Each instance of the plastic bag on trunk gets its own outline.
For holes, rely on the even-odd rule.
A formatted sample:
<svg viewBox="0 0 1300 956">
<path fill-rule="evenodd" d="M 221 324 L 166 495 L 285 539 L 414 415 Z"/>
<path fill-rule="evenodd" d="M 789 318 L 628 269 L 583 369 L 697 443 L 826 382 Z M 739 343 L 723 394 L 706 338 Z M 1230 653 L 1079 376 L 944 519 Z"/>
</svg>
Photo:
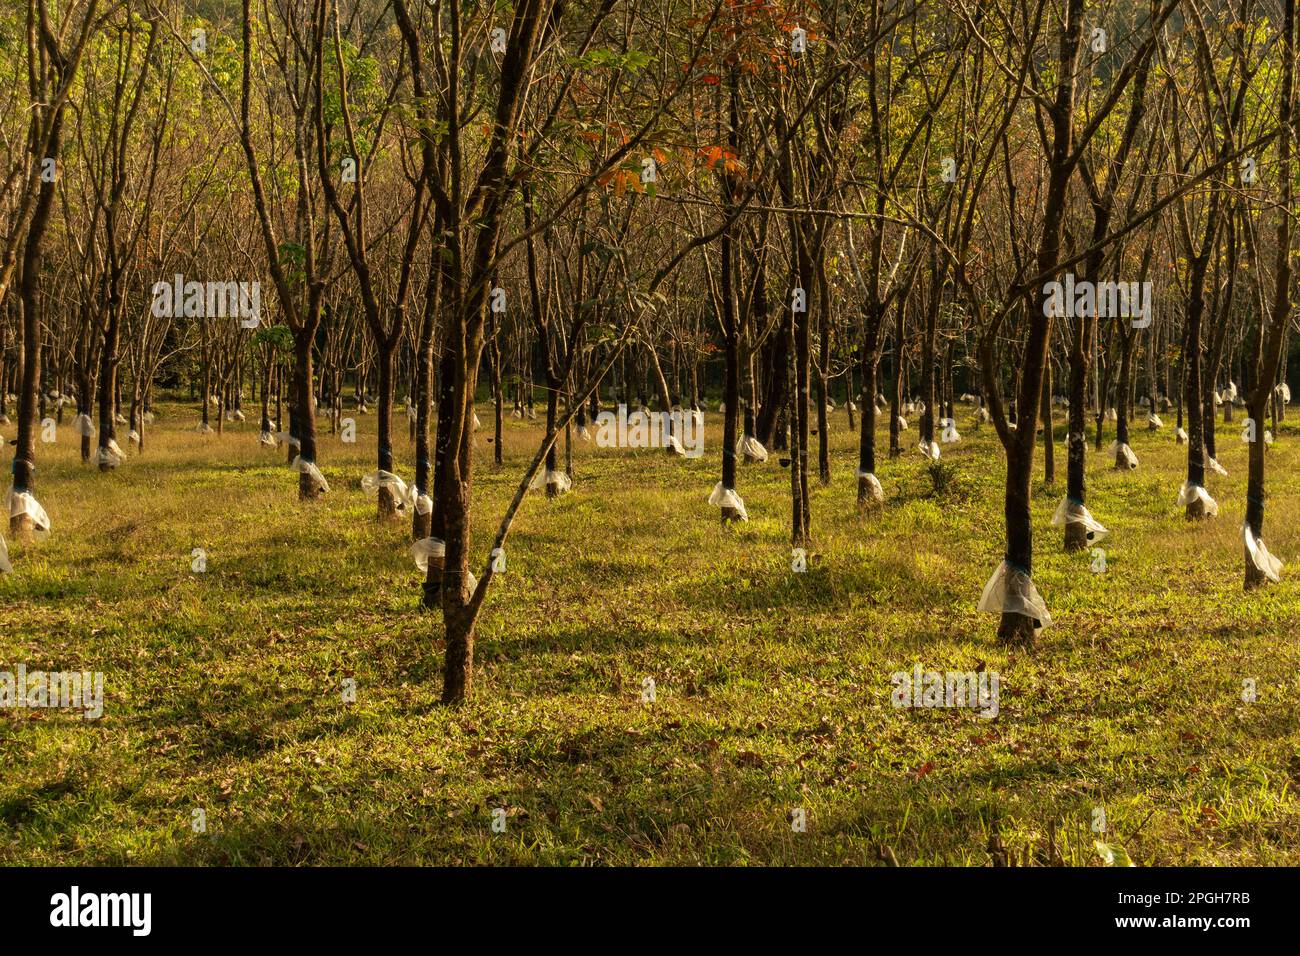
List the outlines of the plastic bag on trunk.
<svg viewBox="0 0 1300 956">
<path fill-rule="evenodd" d="M 536 473 L 530 483 L 529 488 L 535 491 L 545 491 L 548 485 L 553 484 L 558 485 L 560 494 L 567 493 L 571 488 L 571 481 L 565 472 L 561 470 L 541 470 Z"/>
<path fill-rule="evenodd" d="M 1159 415 L 1152 412 L 1147 415 L 1147 424 L 1148 430 L 1153 431 L 1160 429 L 1165 425 Z"/>
<path fill-rule="evenodd" d="M 1181 485 L 1177 503 L 1181 507 L 1185 507 L 1195 500 L 1200 500 L 1204 502 L 1206 516 L 1213 517 L 1218 515 L 1218 508 L 1217 503 L 1204 487 L 1185 482 Z"/>
<path fill-rule="evenodd" d="M 934 461 L 938 461 L 941 455 L 940 447 L 936 442 L 922 440 L 918 446 L 920 453 L 929 460 Z"/>
<path fill-rule="evenodd" d="M 195 429 L 196 432 L 202 434 L 209 434 L 213 432 L 212 426 L 205 422 L 200 422 Z"/>
<path fill-rule="evenodd" d="M 138 445 L 140 441 L 140 436 L 138 430 L 132 429 L 128 436 L 128 441 Z"/>
<path fill-rule="evenodd" d="M 380 488 L 388 488 L 399 508 L 404 507 L 408 494 L 407 484 L 396 474 L 383 470 L 378 470 L 362 477 L 361 482 L 362 490 L 370 494 L 376 494 Z"/>
<path fill-rule="evenodd" d="M 1130 470 L 1138 468 L 1138 458 L 1129 445 L 1116 442 L 1112 442 L 1109 449 L 1111 455 L 1114 459 L 1118 468 L 1121 463 Z"/>
<path fill-rule="evenodd" d="M 897 416 L 898 426 L 900 430 L 907 430 L 909 426 L 907 421 L 902 415 Z"/>
<path fill-rule="evenodd" d="M 96 429 L 89 415 L 84 413 L 80 413 L 75 418 L 73 424 L 74 433 L 84 437 L 94 437 L 96 433 Z"/>
<path fill-rule="evenodd" d="M 1175 433 L 1176 440 L 1178 444 L 1185 444 L 1188 440 L 1188 435 L 1184 428 L 1178 427 Z"/>
<path fill-rule="evenodd" d="M 768 457 L 768 453 L 764 446 L 752 434 L 742 437 L 737 443 L 736 450 L 738 454 L 742 455 L 745 459 L 758 462 L 765 462 Z"/>
<path fill-rule="evenodd" d="M 856 471 L 856 477 L 861 481 L 865 481 L 868 487 L 868 495 L 878 501 L 883 501 L 883 489 L 878 479 L 873 473 L 865 471 L 860 468 Z"/>
<path fill-rule="evenodd" d="M 115 440 L 110 439 L 105 446 L 98 447 L 92 462 L 97 465 L 105 465 L 110 468 L 117 468 L 126 458 Z"/>
<path fill-rule="evenodd" d="M 277 437 L 269 431 L 261 431 L 259 438 L 259 444 L 270 447 L 275 447 L 278 442 Z"/>
<path fill-rule="evenodd" d="M 435 537 L 428 537 L 415 542 L 409 550 L 417 569 L 423 573 L 427 574 L 429 557 L 445 558 L 445 544 L 443 540 Z M 469 588 L 472 593 L 477 587 L 478 582 L 476 576 L 471 572 L 467 572 Z"/>
<path fill-rule="evenodd" d="M 1052 527 L 1062 527 L 1068 524 L 1083 524 L 1087 532 L 1087 541 L 1091 543 L 1099 541 L 1109 534 L 1108 530 L 1095 519 L 1083 503 L 1066 496 L 1061 500 L 1051 521 Z"/>
<path fill-rule="evenodd" d="M 1207 466 L 1218 475 L 1226 477 L 1229 473 L 1227 471 L 1215 458 L 1211 457 L 1207 459 Z"/>
<path fill-rule="evenodd" d="M 985 586 L 978 605 L 979 611 L 997 613 L 1016 613 L 1033 619 L 1035 631 L 1051 625 L 1052 621 L 1042 598 L 1029 575 L 1020 569 L 1011 567 L 1003 560 Z"/>
<path fill-rule="evenodd" d="M 25 514 L 32 522 L 33 530 L 37 537 L 44 537 L 50 532 L 50 521 L 48 515 L 33 495 L 28 492 L 15 492 L 11 486 L 6 497 L 6 503 L 11 519 Z"/>
<path fill-rule="evenodd" d="M 409 550 L 418 570 L 427 573 L 429 557 L 445 558 L 445 544 L 443 540 L 435 537 L 427 537 L 413 543 Z"/>
<path fill-rule="evenodd" d="M 1246 552 L 1255 567 L 1270 580 L 1276 583 L 1280 581 L 1280 574 L 1283 563 L 1269 552 L 1261 539 L 1255 537 L 1248 522 L 1243 522 L 1243 539 Z"/>
<path fill-rule="evenodd" d="M 328 484 L 321 471 L 314 462 L 304 461 L 300 455 L 294 458 L 291 467 L 296 472 L 308 474 L 317 485 L 321 492 L 328 493 L 330 489 Z"/>
<path fill-rule="evenodd" d="M 722 482 L 718 481 L 708 499 L 710 506 L 721 508 L 731 508 L 735 510 L 742 521 L 747 521 L 748 517 L 743 500 L 734 489 L 724 488 Z"/>
<path fill-rule="evenodd" d="M 1284 382 L 1277 386 L 1276 391 L 1284 405 L 1290 403 L 1291 399 L 1291 391 L 1288 384 Z"/>
</svg>

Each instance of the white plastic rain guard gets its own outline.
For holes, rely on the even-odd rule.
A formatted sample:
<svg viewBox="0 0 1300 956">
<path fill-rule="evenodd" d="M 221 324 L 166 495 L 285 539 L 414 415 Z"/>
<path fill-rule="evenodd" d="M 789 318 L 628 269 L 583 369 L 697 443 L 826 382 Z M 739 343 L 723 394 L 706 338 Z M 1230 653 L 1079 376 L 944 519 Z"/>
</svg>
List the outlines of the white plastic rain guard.
<svg viewBox="0 0 1300 956">
<path fill-rule="evenodd" d="M 1138 468 L 1138 458 L 1129 445 L 1116 442 L 1112 442 L 1109 449 L 1110 454 L 1117 462 L 1122 458 L 1125 464 L 1130 470 Z"/>
<path fill-rule="evenodd" d="M 380 488 L 387 488 L 391 493 L 396 503 L 398 508 L 405 508 L 408 497 L 408 488 L 405 482 L 395 474 L 382 469 L 362 477 L 361 486 L 364 491 L 370 494 L 376 494 Z"/>
<path fill-rule="evenodd" d="M 898 426 L 900 430 L 907 430 L 909 426 L 907 421 L 905 417 L 901 416 L 897 416 Z"/>
<path fill-rule="evenodd" d="M 481 423 L 476 411 L 473 411 L 472 426 L 473 430 L 477 430 L 481 428 Z"/>
<path fill-rule="evenodd" d="M 883 500 L 883 489 L 878 479 L 873 473 L 865 471 L 860 468 L 856 471 L 856 475 L 859 480 L 865 480 L 869 490 L 869 497 L 873 497 L 877 500 Z"/>
<path fill-rule="evenodd" d="M 94 437 L 96 433 L 96 429 L 89 415 L 85 413 L 80 413 L 75 418 L 73 424 L 73 429 L 76 434 L 85 437 Z"/>
<path fill-rule="evenodd" d="M 941 454 L 940 447 L 935 441 L 928 442 L 923 440 L 918 445 L 918 449 L 923 456 L 929 460 L 934 461 L 939 460 Z"/>
<path fill-rule="evenodd" d="M 98 447 L 93 460 L 95 465 L 105 465 L 111 468 L 116 468 L 125 461 L 125 456 L 114 439 L 110 439 L 105 447 Z"/>
<path fill-rule="evenodd" d="M 1238 389 L 1236 383 L 1230 381 L 1228 387 L 1223 396 L 1228 401 L 1234 401 L 1238 395 Z"/>
<path fill-rule="evenodd" d="M 204 422 L 200 422 L 195 429 L 196 432 L 202 434 L 208 434 L 214 431 L 210 425 Z"/>
<path fill-rule="evenodd" d="M 1184 428 L 1178 427 L 1176 430 L 1175 435 L 1177 443 L 1182 444 L 1186 443 L 1188 440 L 1188 435 Z"/>
<path fill-rule="evenodd" d="M 273 447 L 278 444 L 278 439 L 276 435 L 269 431 L 262 431 L 259 436 L 259 443 L 264 446 Z"/>
<path fill-rule="evenodd" d="M 148 411 L 142 414 L 142 419 L 145 424 L 153 424 L 155 420 L 155 416 L 153 412 Z"/>
<path fill-rule="evenodd" d="M 445 558 L 445 544 L 443 540 L 435 537 L 427 537 L 413 543 L 409 550 L 414 560 L 417 569 L 427 573 L 429 557 Z"/>
<path fill-rule="evenodd" d="M 115 425 L 124 426 L 128 424 L 127 420 L 124 415 L 119 414 L 114 415 L 114 421 Z"/>
<path fill-rule="evenodd" d="M 996 613 L 1018 613 L 1035 621 L 1035 631 L 1053 624 L 1042 598 L 1029 575 L 1021 569 L 1011 567 L 1003 559 L 985 586 L 978 605 L 980 611 Z"/>
<path fill-rule="evenodd" d="M 742 521 L 748 521 L 748 515 L 743 500 L 734 489 L 725 489 L 719 480 L 708 499 L 709 506 L 720 508 L 730 507 L 735 510 Z"/>
<path fill-rule="evenodd" d="M 515 408 L 512 412 L 512 417 L 522 419 L 523 415 L 521 409 Z"/>
<path fill-rule="evenodd" d="M 1108 530 L 1095 519 L 1084 504 L 1067 496 L 1061 500 L 1051 521 L 1052 527 L 1061 527 L 1068 524 L 1083 524 L 1087 532 L 1087 541 L 1091 543 L 1099 541 L 1109 534 Z"/>
<path fill-rule="evenodd" d="M 858 408 L 855 402 L 849 401 L 847 404 L 849 412 L 857 412 Z"/>
<path fill-rule="evenodd" d="M 1208 467 L 1218 475 L 1226 477 L 1228 474 L 1227 470 L 1213 457 L 1209 457 L 1207 460 Z"/>
<path fill-rule="evenodd" d="M 1113 422 L 1118 420 L 1118 416 L 1116 410 L 1112 407 L 1107 409 L 1104 416 L 1104 420 L 1108 422 Z"/>
<path fill-rule="evenodd" d="M 1270 580 L 1276 583 L 1280 581 L 1280 575 L 1283 562 L 1270 553 L 1262 540 L 1254 536 L 1248 522 L 1243 522 L 1243 540 L 1246 552 L 1255 567 Z"/>
<path fill-rule="evenodd" d="M 1218 516 L 1218 507 L 1217 503 L 1204 487 L 1184 482 L 1180 488 L 1177 504 L 1181 507 L 1185 507 L 1195 500 L 1203 500 L 1205 507 L 1205 512 L 1208 517 Z"/>
<path fill-rule="evenodd" d="M 328 484 L 322 473 L 315 463 L 303 460 L 299 454 L 293 460 L 290 467 L 296 472 L 308 474 L 317 484 L 321 492 L 328 493 L 330 489 Z"/>
<path fill-rule="evenodd" d="M 227 410 L 225 417 L 227 421 L 238 422 L 243 422 L 247 419 L 242 411 L 237 409 Z"/>
<path fill-rule="evenodd" d="M 536 491 L 545 491 L 548 485 L 553 483 L 558 485 L 560 494 L 566 493 L 571 490 L 571 482 L 564 470 L 553 470 L 546 469 L 537 472 L 530 482 L 529 489 Z"/>
<path fill-rule="evenodd" d="M 138 431 L 133 429 L 129 432 L 128 439 L 129 441 L 138 445 L 140 441 L 140 435 Z"/>
<path fill-rule="evenodd" d="M 47 514 L 35 497 L 28 492 L 15 492 L 11 486 L 6 496 L 6 503 L 11 519 L 25 514 L 32 520 L 33 530 L 37 537 L 44 537 L 50 532 L 50 521 Z"/>
<path fill-rule="evenodd" d="M 1152 431 L 1162 428 L 1164 424 L 1161 418 L 1153 412 L 1150 412 L 1147 416 L 1146 420 L 1148 429 Z"/>
<path fill-rule="evenodd" d="M 429 557 L 445 558 L 445 544 L 443 540 L 435 537 L 428 537 L 415 542 L 408 551 L 411 555 L 418 570 L 427 574 Z M 471 572 L 467 572 L 470 592 L 474 591 L 477 587 L 477 577 Z"/>
<path fill-rule="evenodd" d="M 941 432 L 940 437 L 940 441 L 946 444 L 954 443 L 961 440 L 960 434 L 956 427 L 955 420 L 948 418 L 944 418 L 939 421 Z"/>
<path fill-rule="evenodd" d="M 725 402 L 719 400 L 718 407 L 718 413 L 725 413 L 726 409 Z"/>
<path fill-rule="evenodd" d="M 768 457 L 768 453 L 764 446 L 752 434 L 741 438 L 737 443 L 736 452 L 746 458 L 759 462 L 765 462 Z"/>
<path fill-rule="evenodd" d="M 1284 404 L 1289 404 L 1291 400 L 1291 391 L 1288 384 L 1284 382 L 1277 386 L 1276 391 Z"/>
<path fill-rule="evenodd" d="M 9 558 L 8 553 L 3 534 L 0 534 L 0 573 L 13 573 L 13 568 Z"/>
<path fill-rule="evenodd" d="M 987 424 L 990 420 L 990 416 L 986 408 L 980 407 L 977 413 L 977 421 L 981 424 Z"/>
<path fill-rule="evenodd" d="M 417 420 L 417 409 L 409 400 L 406 405 L 405 412 L 409 422 L 414 424 Z"/>
<path fill-rule="evenodd" d="M 592 436 L 587 426 L 584 425 L 579 428 L 579 436 L 582 441 L 590 441 Z"/>
</svg>

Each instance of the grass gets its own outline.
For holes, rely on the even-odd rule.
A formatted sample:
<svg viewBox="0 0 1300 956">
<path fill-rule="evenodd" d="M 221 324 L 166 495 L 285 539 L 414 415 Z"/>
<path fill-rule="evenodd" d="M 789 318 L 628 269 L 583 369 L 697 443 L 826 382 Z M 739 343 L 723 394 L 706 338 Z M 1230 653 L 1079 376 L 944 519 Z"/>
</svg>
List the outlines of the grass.
<svg viewBox="0 0 1300 956">
<path fill-rule="evenodd" d="M 9 542 L 17 573 L 0 578 L 0 666 L 105 672 L 105 715 L 94 722 L 68 711 L 0 710 L 0 864 L 877 864 L 987 865 L 993 843 L 1018 862 L 1099 865 L 1092 811 L 1105 807 L 1108 835 L 1140 865 L 1300 864 L 1298 685 L 1300 578 L 1288 567 L 1280 584 L 1243 594 L 1241 542 L 1246 455 L 1237 424 L 1220 427 L 1220 457 L 1230 477 L 1209 479 L 1222 516 L 1190 526 L 1175 503 L 1185 450 L 1167 429 L 1133 436 L 1141 468 L 1121 475 L 1089 448 L 1089 508 L 1111 531 L 1104 574 L 1091 574 L 1088 553 L 1067 555 L 1049 520 L 1065 484 L 1062 445 L 1055 490 L 1035 485 L 1036 580 L 1055 621 L 1032 651 L 1003 649 L 975 601 L 1001 557 L 1001 453 L 990 426 L 974 430 L 970 408 L 959 410 L 960 446 L 943 446 L 951 473 L 938 494 L 910 430 L 907 454 L 878 467 L 888 501 L 880 515 L 862 518 L 855 509 L 855 440 L 840 409 L 832 419 L 833 483 L 812 489 L 813 540 L 807 574 L 790 573 L 788 473 L 775 463 L 743 467 L 739 484 L 751 521 L 728 531 L 705 500 L 717 479 L 721 416 L 708 414 L 707 455 L 692 462 L 574 442 L 574 492 L 553 502 L 531 493 L 507 545 L 507 574 L 496 581 L 478 631 L 476 697 L 460 710 L 438 706 L 441 619 L 418 610 L 420 577 L 408 555 L 406 522 L 379 523 L 358 478 L 373 467 L 374 416 L 362 417 L 356 446 L 325 435 L 319 459 L 334 491 L 319 503 L 301 505 L 282 453 L 258 448 L 253 420 L 213 437 L 193 434 L 194 410 L 164 405 L 144 452 L 110 475 L 81 465 L 67 415 L 57 444 L 40 446 L 37 495 L 52 518 L 53 536 L 35 546 Z M 990 721 L 971 711 L 894 709 L 889 675 L 919 662 L 928 670 L 995 670 L 1001 677 L 1000 716 Z M 504 469 L 492 466 L 488 408 L 482 405 L 474 490 L 477 551 L 481 557 L 542 429 L 507 418 Z M 1268 459 L 1270 494 L 1265 540 L 1284 560 L 1300 553 L 1300 434 L 1285 425 Z M 412 448 L 399 433 L 400 473 L 410 478 Z M 207 551 L 207 573 L 190 572 L 192 548 Z M 794 809 L 806 811 L 807 832 L 792 831 Z M 493 809 L 505 809 L 505 833 L 492 831 Z M 344 679 L 356 681 L 356 703 L 343 702 Z M 1241 699 L 1246 678 L 1256 680 L 1257 701 Z M 641 702 L 645 678 L 654 680 L 655 702 Z M 207 832 L 193 832 L 194 810 L 203 809 Z"/>
</svg>

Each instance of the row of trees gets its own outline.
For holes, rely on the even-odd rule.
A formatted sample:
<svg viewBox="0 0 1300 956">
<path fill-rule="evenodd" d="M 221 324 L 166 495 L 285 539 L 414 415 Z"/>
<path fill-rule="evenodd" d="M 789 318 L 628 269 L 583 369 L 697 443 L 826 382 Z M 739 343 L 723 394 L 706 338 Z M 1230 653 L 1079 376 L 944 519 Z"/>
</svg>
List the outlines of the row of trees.
<svg viewBox="0 0 1300 956">
<path fill-rule="evenodd" d="M 260 404 L 261 441 L 286 444 L 303 500 L 323 494 L 318 427 L 340 428 L 345 393 L 379 418 L 373 487 L 380 517 L 407 514 L 427 562 L 424 603 L 441 611 L 447 639 L 443 699 L 454 703 L 470 693 L 475 626 L 492 583 L 493 562 L 472 555 L 475 399 L 492 398 L 497 462 L 503 415 L 541 412 L 542 438 L 493 539 L 502 548 L 529 487 L 566 491 L 558 439 L 586 426 L 604 401 L 692 413 L 710 381 L 718 385 L 724 436 L 714 501 L 724 523 L 745 519 L 739 464 L 789 449 L 792 547 L 813 541 L 809 482 L 831 480 L 827 419 L 840 406 L 860 436 L 856 500 L 868 512 L 884 502 L 876 471 L 878 416 L 887 413 L 890 454 L 909 450 L 910 423 L 927 458 L 955 437 L 955 393 L 971 391 L 1006 453 L 1005 553 L 980 606 L 1000 612 L 999 637 L 1026 642 L 1047 617 L 1034 585 L 1030 490 L 1040 434 L 1049 481 L 1055 476 L 1053 404 L 1066 416 L 1066 496 L 1059 514 L 1066 549 L 1084 548 L 1100 526 L 1087 509 L 1087 426 L 1098 450 L 1113 420 L 1117 466 L 1135 465 L 1127 434 L 1172 414 L 1188 460 L 1180 501 L 1192 519 L 1218 511 L 1204 484 L 1215 463 L 1215 409 L 1239 398 L 1253 428 L 1243 550 L 1247 587 L 1278 575 L 1263 543 L 1267 436 L 1284 412 L 1293 291 L 1295 0 L 1018 0 L 998 5 L 881 0 L 834 6 L 776 0 L 517 0 L 512 4 L 432 0 L 30 0 L 0 14 L 4 106 L 0 160 L 0 396 L 16 395 L 11 533 L 40 529 L 35 476 L 40 420 L 69 398 L 88 459 L 107 471 L 121 464 L 120 427 L 142 451 L 154 388 L 184 378 L 202 397 L 201 431 L 242 416 L 244 396 Z M 411 487 L 394 479 L 401 430 L 415 446 Z"/>
</svg>

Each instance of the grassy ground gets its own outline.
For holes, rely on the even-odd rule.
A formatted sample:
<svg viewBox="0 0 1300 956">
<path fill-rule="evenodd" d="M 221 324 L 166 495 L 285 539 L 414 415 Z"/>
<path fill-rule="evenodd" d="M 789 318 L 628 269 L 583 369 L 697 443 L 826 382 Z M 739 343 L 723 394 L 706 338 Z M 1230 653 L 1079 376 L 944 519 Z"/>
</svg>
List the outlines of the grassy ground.
<svg viewBox="0 0 1300 956">
<path fill-rule="evenodd" d="M 1209 480 L 1222 517 L 1193 527 L 1175 504 L 1184 451 L 1166 431 L 1136 434 L 1137 472 L 1113 473 L 1106 455 L 1089 455 L 1090 510 L 1112 530 L 1105 573 L 1091 574 L 1089 554 L 1066 555 L 1049 520 L 1064 486 L 1064 453 L 1059 445 L 1057 490 L 1035 486 L 1036 581 L 1055 620 L 1033 651 L 1006 651 L 994 641 L 995 617 L 974 610 L 981 588 L 1000 560 L 1002 456 L 990 427 L 972 431 L 970 409 L 960 410 L 961 445 L 943 449 L 956 477 L 936 496 L 910 430 L 907 454 L 878 468 L 888 501 L 882 514 L 864 519 L 854 510 L 854 439 L 840 410 L 833 419 L 833 483 L 812 491 L 814 542 L 807 574 L 790 572 L 788 474 L 776 462 L 744 468 L 739 486 L 752 520 L 729 532 L 704 500 L 717 479 L 720 415 L 710 414 L 705 457 L 684 463 L 646 452 L 575 447 L 574 493 L 555 501 L 529 496 L 479 630 L 476 699 L 457 711 L 438 706 L 441 621 L 418 610 L 419 583 L 402 520 L 380 525 L 358 478 L 373 466 L 374 417 L 361 417 L 358 445 L 325 436 L 319 458 L 334 491 L 323 502 L 301 506 L 281 453 L 258 448 L 253 422 L 207 438 L 193 433 L 193 409 L 163 406 L 145 453 L 110 475 L 81 466 L 69 421 L 40 453 L 37 490 L 55 533 L 32 547 L 9 542 L 17 573 L 0 578 L 0 666 L 105 672 L 105 716 L 93 722 L 67 711 L 0 710 L 0 862 L 38 864 L 653 863 L 988 864 L 991 840 L 1019 862 L 1099 865 L 1092 811 L 1105 807 L 1108 835 L 1139 864 L 1300 864 L 1298 687 L 1300 578 L 1288 567 L 1280 585 L 1243 595 L 1240 535 L 1247 455 L 1237 425 L 1221 426 L 1221 459 L 1231 474 Z M 894 709 L 889 675 L 918 663 L 935 670 L 986 668 L 1001 675 L 1000 716 L 989 721 L 970 711 Z M 485 405 L 474 496 L 482 554 L 542 429 L 508 419 L 505 469 L 492 467 Z M 1286 428 L 1269 456 L 1267 542 L 1285 560 L 1300 554 L 1300 435 Z M 190 572 L 194 547 L 207 550 L 207 573 Z M 402 434 L 399 471 L 410 477 L 412 450 Z M 789 814 L 804 809 L 808 831 L 793 832 Z M 493 809 L 506 809 L 505 833 L 492 832 Z M 644 678 L 655 680 L 655 702 L 641 702 Z M 1242 702 L 1246 678 L 1256 680 L 1257 702 Z M 342 701 L 346 677 L 356 680 L 356 703 Z M 193 832 L 194 810 L 205 811 L 206 833 Z"/>
</svg>

